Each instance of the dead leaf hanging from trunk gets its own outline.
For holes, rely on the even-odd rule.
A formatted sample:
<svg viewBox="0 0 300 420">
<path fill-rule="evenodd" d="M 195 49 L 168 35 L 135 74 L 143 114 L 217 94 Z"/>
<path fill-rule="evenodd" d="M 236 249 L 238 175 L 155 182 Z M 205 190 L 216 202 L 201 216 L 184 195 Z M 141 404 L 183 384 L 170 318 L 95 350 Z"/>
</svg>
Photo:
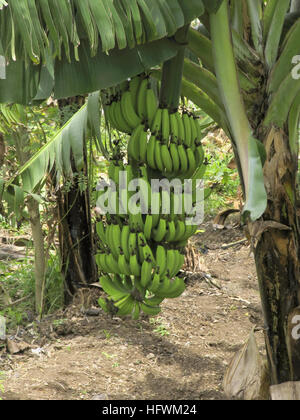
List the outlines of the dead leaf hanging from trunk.
<svg viewBox="0 0 300 420">
<path fill-rule="evenodd" d="M 259 352 L 253 328 L 247 341 L 242 348 L 237 352 L 232 360 L 226 373 L 223 383 L 224 391 L 228 398 L 243 400 L 264 400 L 269 398 L 269 383 L 266 366 Z"/>
</svg>

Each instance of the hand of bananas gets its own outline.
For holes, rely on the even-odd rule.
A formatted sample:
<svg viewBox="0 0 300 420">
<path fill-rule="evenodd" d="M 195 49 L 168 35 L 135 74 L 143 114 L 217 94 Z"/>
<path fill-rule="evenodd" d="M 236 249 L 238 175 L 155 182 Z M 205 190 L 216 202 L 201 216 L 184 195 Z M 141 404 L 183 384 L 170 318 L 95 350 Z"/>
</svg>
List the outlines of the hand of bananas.
<svg viewBox="0 0 300 420">
<path fill-rule="evenodd" d="M 166 298 L 174 298 L 180 296 L 185 289 L 184 281 L 178 274 L 184 262 L 184 249 L 188 240 L 199 226 L 186 223 L 186 216 L 190 215 L 195 202 L 196 187 L 193 187 L 188 200 L 184 199 L 171 188 L 169 191 L 159 190 L 154 194 L 152 187 L 153 178 L 179 179 L 183 186 L 183 179 L 201 179 L 205 171 L 204 152 L 201 144 L 202 134 L 200 126 L 193 114 L 185 109 L 170 113 L 168 109 L 159 106 L 157 97 L 151 85 L 149 77 L 139 75 L 108 93 L 105 103 L 106 118 L 112 127 L 130 135 L 127 148 L 128 158 L 127 165 L 120 161 L 111 161 L 109 168 L 109 177 L 117 187 L 122 183 L 121 174 L 126 174 L 125 188 L 113 193 L 117 203 L 115 215 L 109 214 L 95 226 L 100 240 L 100 251 L 95 257 L 101 274 L 100 283 L 103 289 L 108 294 L 109 299 L 100 299 L 99 303 L 105 311 L 112 311 L 119 316 L 130 315 L 136 320 L 141 312 L 153 316 L 160 312 L 160 303 Z M 134 212 L 130 210 L 129 204 L 135 193 L 128 187 L 133 179 L 143 180 L 143 186 L 139 185 L 139 204 L 142 211 Z M 155 210 L 153 204 L 154 200 L 156 204 Z M 164 206 L 167 201 L 170 206 Z"/>
</svg>

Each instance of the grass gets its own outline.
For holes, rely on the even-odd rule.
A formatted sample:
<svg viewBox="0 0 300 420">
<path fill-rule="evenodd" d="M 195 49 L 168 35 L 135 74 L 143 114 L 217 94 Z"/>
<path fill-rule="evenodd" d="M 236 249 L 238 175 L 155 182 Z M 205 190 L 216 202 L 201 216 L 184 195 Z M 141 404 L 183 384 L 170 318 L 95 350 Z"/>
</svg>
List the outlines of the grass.
<svg viewBox="0 0 300 420">
<path fill-rule="evenodd" d="M 35 289 L 34 270 L 32 259 L 26 258 L 22 261 L 0 261 L 0 290 L 5 291 L 6 301 L 2 302 L 0 299 L 0 305 L 5 309 L 0 310 L 0 314 L 6 318 L 8 328 L 14 328 L 27 322 L 31 315 L 34 314 L 34 293 Z M 45 284 L 44 314 L 52 313 L 63 306 L 63 283 L 60 271 L 60 266 L 58 258 L 51 256 L 48 262 Z M 9 302 L 7 301 L 8 297 L 12 303 L 20 299 L 25 298 L 21 303 L 5 308 Z"/>
</svg>

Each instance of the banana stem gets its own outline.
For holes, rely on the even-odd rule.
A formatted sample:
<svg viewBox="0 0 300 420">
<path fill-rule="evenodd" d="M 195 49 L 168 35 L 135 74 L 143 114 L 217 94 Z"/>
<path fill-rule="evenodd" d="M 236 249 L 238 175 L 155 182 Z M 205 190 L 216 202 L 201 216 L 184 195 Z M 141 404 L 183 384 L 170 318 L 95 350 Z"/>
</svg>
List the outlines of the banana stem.
<svg viewBox="0 0 300 420">
<path fill-rule="evenodd" d="M 164 62 L 162 69 L 162 78 L 160 96 L 160 106 L 169 108 L 171 112 L 175 112 L 178 108 L 180 100 L 184 61 L 185 53 L 185 49 L 187 44 L 188 36 L 189 24 L 179 30 L 175 35 L 175 41 L 179 44 L 181 44 L 179 51 L 175 57 L 171 59 Z"/>
</svg>

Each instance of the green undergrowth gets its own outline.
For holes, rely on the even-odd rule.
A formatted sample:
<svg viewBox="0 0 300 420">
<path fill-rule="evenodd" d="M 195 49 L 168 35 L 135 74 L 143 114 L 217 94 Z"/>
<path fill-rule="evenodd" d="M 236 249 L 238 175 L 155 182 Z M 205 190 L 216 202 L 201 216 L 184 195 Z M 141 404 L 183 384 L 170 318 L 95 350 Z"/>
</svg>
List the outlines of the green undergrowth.
<svg viewBox="0 0 300 420">
<path fill-rule="evenodd" d="M 213 217 L 220 211 L 232 207 L 238 198 L 238 187 L 240 184 L 237 169 L 230 169 L 228 166 L 234 156 L 229 141 L 219 141 L 217 142 L 215 137 L 207 137 L 205 141 L 205 154 L 208 164 L 204 178 L 205 188 L 209 188 L 211 192 L 209 196 L 205 201 L 205 217 Z"/>
<path fill-rule="evenodd" d="M 19 262 L 13 261 L 0 261 L 0 314 L 6 318 L 7 328 L 14 328 L 19 325 L 23 325 L 31 321 L 35 318 L 34 311 L 34 294 L 35 290 L 34 269 L 33 260 L 29 258 L 25 258 L 24 260 Z M 44 302 L 44 309 L 43 314 L 46 315 L 54 312 L 62 307 L 63 303 L 63 283 L 58 258 L 51 255 L 48 261 L 45 283 Z M 12 304 L 19 301 L 21 303 Z"/>
</svg>

